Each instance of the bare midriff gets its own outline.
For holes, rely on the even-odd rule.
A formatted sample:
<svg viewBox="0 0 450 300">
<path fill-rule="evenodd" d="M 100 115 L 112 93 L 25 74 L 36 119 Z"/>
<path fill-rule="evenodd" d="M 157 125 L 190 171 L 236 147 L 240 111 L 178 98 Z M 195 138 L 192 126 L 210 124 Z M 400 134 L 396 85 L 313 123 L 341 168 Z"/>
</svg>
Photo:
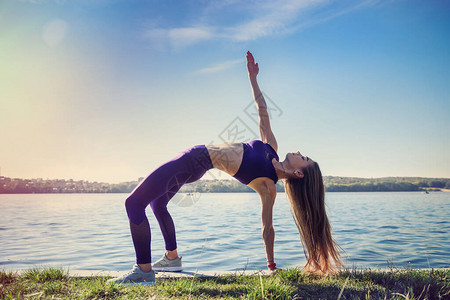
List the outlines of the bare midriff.
<svg viewBox="0 0 450 300">
<path fill-rule="evenodd" d="M 232 176 L 236 174 L 241 164 L 243 157 L 243 147 L 242 143 L 224 143 L 226 144 L 210 145 L 206 146 L 208 151 L 214 168 L 221 170 Z"/>
</svg>

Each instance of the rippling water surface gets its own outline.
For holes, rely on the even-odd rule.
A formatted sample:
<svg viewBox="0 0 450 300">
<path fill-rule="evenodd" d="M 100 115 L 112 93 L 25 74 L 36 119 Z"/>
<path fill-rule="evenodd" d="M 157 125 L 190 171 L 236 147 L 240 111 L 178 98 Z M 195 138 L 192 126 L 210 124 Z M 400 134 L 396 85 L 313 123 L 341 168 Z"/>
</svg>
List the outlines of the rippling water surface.
<svg viewBox="0 0 450 300">
<path fill-rule="evenodd" d="M 25 269 L 35 266 L 63 266 L 71 269 L 110 270 L 129 270 L 134 262 L 134 253 L 124 206 L 125 194 L 36 194 L 32 195 L 0 195 L 0 269 Z M 345 262 L 348 267 L 386 267 L 390 265 L 421 267 L 450 267 L 450 193 L 439 192 L 428 194 L 412 192 L 408 193 L 327 193 L 328 214 L 334 231 L 335 238 L 345 251 Z M 257 194 L 247 193 L 235 193 L 217 194 L 202 194 L 194 205 L 184 208 L 170 202 L 169 207 L 176 225 L 179 254 L 183 256 L 184 269 L 194 271 L 223 271 L 241 269 L 264 269 L 266 262 L 260 227 L 260 201 Z M 305 260 L 298 233 L 290 213 L 285 194 L 279 194 L 274 208 L 274 226 L 276 234 L 275 254 L 277 266 L 304 266 Z M 147 210 L 152 230 L 152 248 L 153 260 L 158 259 L 164 253 L 164 245 L 160 231 L 151 211 Z"/>
</svg>

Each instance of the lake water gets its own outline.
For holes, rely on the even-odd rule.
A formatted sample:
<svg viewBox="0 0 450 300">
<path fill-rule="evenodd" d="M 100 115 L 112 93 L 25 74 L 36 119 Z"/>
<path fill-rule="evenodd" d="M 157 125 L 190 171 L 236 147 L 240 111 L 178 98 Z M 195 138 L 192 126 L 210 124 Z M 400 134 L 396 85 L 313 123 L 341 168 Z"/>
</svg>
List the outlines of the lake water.
<svg viewBox="0 0 450 300">
<path fill-rule="evenodd" d="M 38 266 L 61 266 L 75 270 L 79 269 L 94 270 L 129 270 L 134 263 L 134 253 L 124 206 L 125 194 L 35 194 L 31 195 L 0 195 L 0 269 L 17 270 Z M 345 251 L 345 263 L 347 267 L 368 268 L 394 266 L 431 267 L 450 267 L 450 193 L 439 192 L 427 194 L 415 192 L 380 193 L 327 193 L 326 198 L 329 218 L 333 228 L 335 238 Z M 260 227 L 260 201 L 257 194 L 250 193 L 200 194 L 196 203 L 186 208 L 169 202 L 169 209 L 176 224 L 179 254 L 183 256 L 183 264 L 186 271 L 227 271 L 247 269 L 264 269 L 266 262 Z M 274 226 L 276 234 L 275 255 L 278 267 L 304 266 L 305 260 L 298 233 L 290 212 L 285 194 L 281 193 L 277 197 L 274 209 Z M 159 228 L 150 209 L 147 210 L 152 230 L 152 247 L 153 261 L 161 257 L 164 251 L 164 245 Z"/>
</svg>

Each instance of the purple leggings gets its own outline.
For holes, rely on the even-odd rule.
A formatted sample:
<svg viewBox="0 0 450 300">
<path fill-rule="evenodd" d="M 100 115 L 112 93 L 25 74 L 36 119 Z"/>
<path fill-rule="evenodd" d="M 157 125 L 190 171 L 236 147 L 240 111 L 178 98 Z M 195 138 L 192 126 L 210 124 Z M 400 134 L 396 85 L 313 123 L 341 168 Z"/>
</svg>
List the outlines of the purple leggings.
<svg viewBox="0 0 450 300">
<path fill-rule="evenodd" d="M 206 172 L 213 167 L 208 151 L 204 145 L 199 145 L 191 148 L 181 153 L 173 159 L 157 168 L 144 180 L 140 183 L 126 200 L 125 205 L 129 220 L 132 238 L 136 254 L 138 264 L 151 263 L 151 251 L 150 244 L 151 238 L 150 227 L 145 212 L 146 207 L 150 204 L 154 214 L 159 224 L 165 243 L 166 250 L 174 250 L 177 248 L 175 231 L 175 227 L 172 218 L 167 209 L 167 205 L 170 199 L 176 194 L 183 184 L 193 182 L 199 180 Z"/>
</svg>

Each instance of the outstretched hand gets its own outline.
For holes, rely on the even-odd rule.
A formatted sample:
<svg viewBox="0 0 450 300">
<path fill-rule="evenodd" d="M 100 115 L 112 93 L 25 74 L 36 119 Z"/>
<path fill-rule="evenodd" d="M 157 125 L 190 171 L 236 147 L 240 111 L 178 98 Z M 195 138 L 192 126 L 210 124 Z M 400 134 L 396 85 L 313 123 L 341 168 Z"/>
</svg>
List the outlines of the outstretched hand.
<svg viewBox="0 0 450 300">
<path fill-rule="evenodd" d="M 248 73 L 250 77 L 255 77 L 257 76 L 259 72 L 259 68 L 258 63 L 255 63 L 253 55 L 252 55 L 249 50 L 246 55 L 247 61 L 247 65 Z"/>
</svg>

